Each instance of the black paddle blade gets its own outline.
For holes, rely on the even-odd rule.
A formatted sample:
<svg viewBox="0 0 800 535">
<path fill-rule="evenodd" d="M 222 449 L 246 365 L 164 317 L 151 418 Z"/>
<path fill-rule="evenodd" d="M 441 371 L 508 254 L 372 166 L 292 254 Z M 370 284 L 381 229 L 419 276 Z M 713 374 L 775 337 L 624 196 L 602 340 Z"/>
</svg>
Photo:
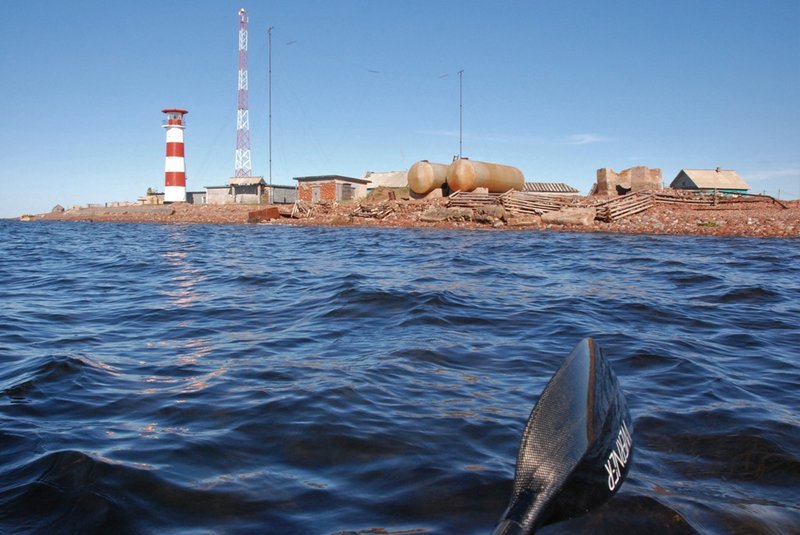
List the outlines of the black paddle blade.
<svg viewBox="0 0 800 535">
<path fill-rule="evenodd" d="M 605 502 L 617 491 L 628 473 L 633 453 L 632 424 L 628 408 L 616 377 L 601 350 L 590 337 L 579 343 L 550 380 L 532 411 L 523 433 L 517 460 L 512 499 L 493 535 L 528 534 L 543 525 L 578 516 Z"/>
</svg>

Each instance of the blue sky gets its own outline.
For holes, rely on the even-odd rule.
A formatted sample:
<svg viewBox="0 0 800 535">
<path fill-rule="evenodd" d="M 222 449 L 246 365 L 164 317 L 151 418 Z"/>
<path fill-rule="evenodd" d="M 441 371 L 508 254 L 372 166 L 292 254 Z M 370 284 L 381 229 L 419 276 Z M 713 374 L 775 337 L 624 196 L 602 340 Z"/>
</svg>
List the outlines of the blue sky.
<svg viewBox="0 0 800 535">
<path fill-rule="evenodd" d="M 638 165 L 661 168 L 667 184 L 683 168 L 735 168 L 755 191 L 799 199 L 800 195 L 800 0 L 555 1 L 475 1 L 467 0 L 234 2 L 214 1 L 61 2 L 0 0 L 0 188 L 0 218 L 48 211 L 54 206 L 134 200 L 152 186 L 163 191 L 164 143 L 161 108 L 188 108 L 186 143 L 188 189 L 223 184 L 233 174 L 238 56 L 238 9 L 245 6 L 250 16 L 250 95 L 253 174 L 268 176 L 268 27 L 273 25 L 273 183 L 293 184 L 292 177 L 322 174 L 361 176 L 367 171 L 402 170 L 421 159 L 448 163 L 459 149 L 459 70 L 463 69 L 463 154 L 469 158 L 518 166 L 529 180 L 564 181 L 587 193 L 599 167 L 622 169 Z"/>
</svg>

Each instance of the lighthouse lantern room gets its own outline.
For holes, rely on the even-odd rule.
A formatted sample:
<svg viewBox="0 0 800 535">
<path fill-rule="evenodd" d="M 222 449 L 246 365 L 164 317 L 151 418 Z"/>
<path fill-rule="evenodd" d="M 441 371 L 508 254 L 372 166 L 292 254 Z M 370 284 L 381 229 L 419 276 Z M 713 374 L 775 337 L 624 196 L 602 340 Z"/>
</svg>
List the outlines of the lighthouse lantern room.
<svg viewBox="0 0 800 535">
<path fill-rule="evenodd" d="M 183 109 L 170 108 L 162 110 L 167 116 L 162 125 L 166 130 L 165 188 L 164 195 L 164 202 L 186 202 L 186 178 L 184 154 L 184 130 L 185 126 L 184 115 L 189 112 Z"/>
</svg>

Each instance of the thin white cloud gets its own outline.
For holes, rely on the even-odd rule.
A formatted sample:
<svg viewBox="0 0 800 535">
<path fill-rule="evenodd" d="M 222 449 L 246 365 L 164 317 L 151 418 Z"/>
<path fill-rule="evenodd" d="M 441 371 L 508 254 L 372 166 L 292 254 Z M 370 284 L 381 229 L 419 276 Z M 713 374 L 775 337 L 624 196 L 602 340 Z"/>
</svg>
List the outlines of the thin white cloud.
<svg viewBox="0 0 800 535">
<path fill-rule="evenodd" d="M 581 133 L 572 135 L 567 138 L 566 143 L 572 145 L 582 145 L 600 143 L 609 142 L 614 140 L 609 137 L 599 135 L 590 133 Z"/>
<path fill-rule="evenodd" d="M 533 146 L 552 145 L 585 145 L 612 142 L 616 140 L 613 138 L 591 133 L 586 133 L 576 134 L 560 138 L 549 138 L 531 136 L 517 135 L 502 135 L 493 134 L 483 135 L 471 133 L 464 133 L 462 138 L 466 141 L 496 143 L 501 143 Z M 456 130 L 423 130 L 416 132 L 420 135 L 453 138 L 458 138 L 460 133 Z"/>
</svg>

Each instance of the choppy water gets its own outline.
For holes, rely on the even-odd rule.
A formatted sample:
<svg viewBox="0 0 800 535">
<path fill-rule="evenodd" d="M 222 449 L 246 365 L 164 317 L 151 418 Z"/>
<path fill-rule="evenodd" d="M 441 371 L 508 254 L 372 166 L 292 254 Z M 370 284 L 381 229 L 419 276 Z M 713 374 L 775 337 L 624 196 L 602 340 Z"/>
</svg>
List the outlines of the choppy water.
<svg viewBox="0 0 800 535">
<path fill-rule="evenodd" d="M 800 241 L 511 232 L 218 226 L 0 222 L 0 533 L 277 533 L 318 534 L 389 533 L 489 534 L 510 496 L 518 439 L 531 408 L 552 373 L 581 337 L 594 336 L 612 361 L 633 412 L 637 452 L 629 478 L 613 501 L 589 515 L 545 528 L 542 533 L 800 533 Z"/>
</svg>

